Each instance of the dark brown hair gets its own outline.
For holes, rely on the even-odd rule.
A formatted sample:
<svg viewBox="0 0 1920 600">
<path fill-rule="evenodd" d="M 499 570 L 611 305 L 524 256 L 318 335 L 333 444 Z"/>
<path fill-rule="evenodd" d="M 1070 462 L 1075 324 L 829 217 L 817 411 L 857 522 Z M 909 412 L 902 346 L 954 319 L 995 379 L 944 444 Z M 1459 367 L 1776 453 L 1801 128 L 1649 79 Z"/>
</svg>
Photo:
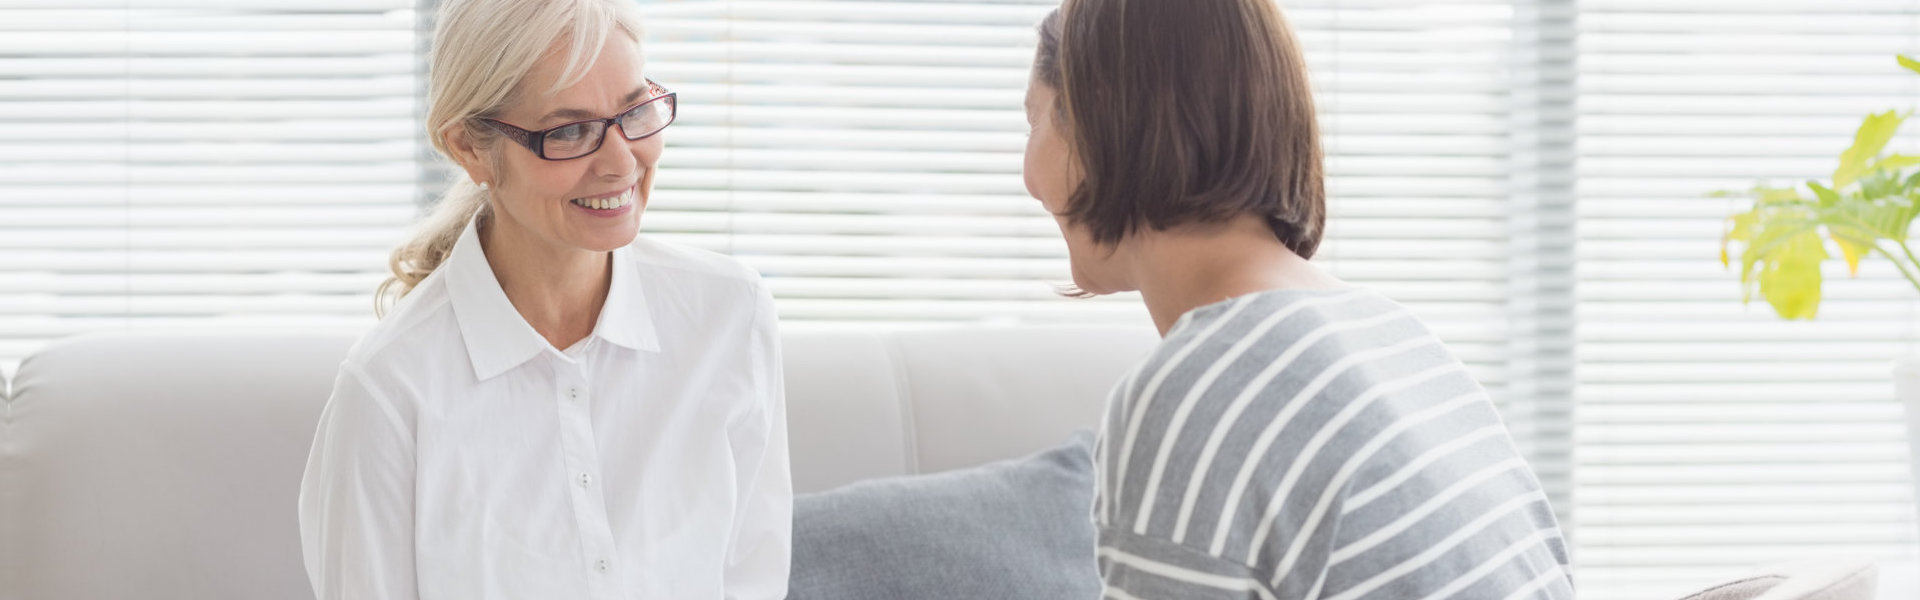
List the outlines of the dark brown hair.
<svg viewBox="0 0 1920 600">
<path fill-rule="evenodd" d="M 1086 177 L 1070 198 L 1067 219 L 1088 228 L 1095 243 L 1112 244 L 1146 226 L 1158 231 L 1185 225 L 1221 223 L 1246 214 L 1262 216 L 1286 247 L 1309 259 L 1319 246 L 1326 214 L 1321 148 L 1304 59 L 1292 32 L 1273 0 L 1067 0 L 1043 22 L 1033 78 L 1058 92 L 1056 111 L 1065 129 L 1069 148 Z"/>
</svg>

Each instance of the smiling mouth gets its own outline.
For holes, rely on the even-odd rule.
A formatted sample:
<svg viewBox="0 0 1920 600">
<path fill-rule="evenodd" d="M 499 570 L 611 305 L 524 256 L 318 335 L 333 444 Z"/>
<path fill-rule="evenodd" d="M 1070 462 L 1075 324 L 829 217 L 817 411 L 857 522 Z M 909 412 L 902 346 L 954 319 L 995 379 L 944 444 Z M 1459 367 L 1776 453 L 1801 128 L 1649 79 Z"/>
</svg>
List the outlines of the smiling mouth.
<svg viewBox="0 0 1920 600">
<path fill-rule="evenodd" d="M 637 186 L 628 189 L 617 195 L 610 197 L 590 199 L 586 198 L 578 198 L 570 200 L 571 204 L 594 210 L 611 210 L 623 208 L 633 203 L 636 198 Z"/>
</svg>

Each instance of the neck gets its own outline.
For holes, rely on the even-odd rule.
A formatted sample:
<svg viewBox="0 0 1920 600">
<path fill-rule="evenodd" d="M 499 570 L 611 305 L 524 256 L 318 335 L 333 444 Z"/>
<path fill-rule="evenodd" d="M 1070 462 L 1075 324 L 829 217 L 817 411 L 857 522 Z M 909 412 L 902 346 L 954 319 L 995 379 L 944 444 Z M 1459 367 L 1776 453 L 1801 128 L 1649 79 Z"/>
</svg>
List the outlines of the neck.
<svg viewBox="0 0 1920 600">
<path fill-rule="evenodd" d="M 557 246 L 495 215 L 483 221 L 479 231 L 479 240 L 493 272 L 509 301 L 526 322 L 555 348 L 566 349 L 592 333 L 609 290 L 611 281 L 611 254 Z"/>
<path fill-rule="evenodd" d="M 1259 219 L 1241 219 L 1218 228 L 1201 231 L 1144 232 L 1125 242 L 1119 251 L 1129 254 L 1131 284 L 1139 290 L 1162 337 L 1182 315 L 1202 306 L 1253 293 L 1285 289 L 1319 290 L 1351 287 L 1328 274 L 1289 249 Z"/>
</svg>

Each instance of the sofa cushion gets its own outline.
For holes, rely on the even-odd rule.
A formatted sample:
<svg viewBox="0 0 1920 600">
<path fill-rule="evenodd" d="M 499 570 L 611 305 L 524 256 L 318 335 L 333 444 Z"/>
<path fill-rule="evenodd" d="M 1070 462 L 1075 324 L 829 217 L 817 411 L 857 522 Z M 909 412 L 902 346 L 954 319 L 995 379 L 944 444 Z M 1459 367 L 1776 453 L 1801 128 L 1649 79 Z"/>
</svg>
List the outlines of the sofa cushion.
<svg viewBox="0 0 1920 600">
<path fill-rule="evenodd" d="M 355 339 L 351 332 L 205 332 L 107 333 L 63 340 L 28 358 L 12 377 L 11 415 L 0 411 L 0 591 L 5 600 L 303 598 L 310 595 L 301 561 L 294 503 L 314 428 L 343 355 Z M 1094 426 L 1107 389 L 1154 344 L 1151 328 L 1008 327 L 937 330 L 808 331 L 797 325 L 783 335 L 794 481 L 797 491 L 832 489 L 858 480 L 968 467 L 1048 448 L 1076 429 Z"/>
<path fill-rule="evenodd" d="M 0 521 L 13 521 L 0 540 L 0 589 L 8 600 L 311 598 L 300 556 L 295 507 L 299 482 L 316 423 L 340 358 L 353 340 L 352 335 L 262 334 L 239 335 L 160 334 L 92 336 L 62 341 L 27 359 L 18 372 L 5 447 L 0 448 L 0 475 L 19 496 L 0 499 Z"/>
<path fill-rule="evenodd" d="M 1081 432 L 1069 443 L 1029 457 L 944 473 L 902 477 L 858 483 L 829 492 L 797 497 L 795 502 L 793 571 L 790 600 L 1066 599 L 1097 599 L 1101 593 L 1094 555 L 1095 533 L 1090 517 L 1093 487 L 1091 434 Z"/>
<path fill-rule="evenodd" d="M 1075 431 L 1097 426 L 1112 388 L 1159 343 L 1158 334 L 1142 320 L 1136 327 L 1046 326 L 913 331 L 894 334 L 910 405 L 916 473 L 932 473 L 974 466 L 1047 449 Z"/>
<path fill-rule="evenodd" d="M 1772 575 L 1746 577 L 1718 585 L 1688 596 L 1681 600 L 1752 600 L 1786 580 L 1783 576 Z"/>
<path fill-rule="evenodd" d="M 828 334 L 784 334 L 782 358 L 786 387 L 793 485 L 798 493 L 824 491 L 861 480 L 915 473 L 901 381 L 887 338 L 879 333 L 835 332 Z"/>
<path fill-rule="evenodd" d="M 1822 560 L 1769 566 L 1758 573 L 1687 596 L 1682 600 L 1871 600 L 1876 597 L 1876 585 L 1878 581 L 1878 567 L 1870 562 Z"/>
</svg>

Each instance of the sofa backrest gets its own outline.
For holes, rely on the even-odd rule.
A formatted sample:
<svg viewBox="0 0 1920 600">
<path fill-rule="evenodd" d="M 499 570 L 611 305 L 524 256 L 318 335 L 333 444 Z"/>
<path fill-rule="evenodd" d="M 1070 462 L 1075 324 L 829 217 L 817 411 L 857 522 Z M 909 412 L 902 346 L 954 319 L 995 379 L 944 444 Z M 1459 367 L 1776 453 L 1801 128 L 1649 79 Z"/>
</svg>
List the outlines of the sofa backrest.
<svg viewBox="0 0 1920 600">
<path fill-rule="evenodd" d="M 16 375 L 7 419 L 0 419 L 0 591 L 0 600 L 309 598 L 299 550 L 295 501 L 311 438 L 338 364 L 353 340 L 348 334 L 120 334 L 69 339 L 29 357 Z M 783 349 L 795 485 L 798 492 L 820 491 L 862 479 L 953 469 L 1040 451 L 1096 424 L 1109 387 L 1150 349 L 1155 340 L 1149 328 L 1025 327 L 881 332 L 796 331 L 786 334 Z"/>
</svg>

